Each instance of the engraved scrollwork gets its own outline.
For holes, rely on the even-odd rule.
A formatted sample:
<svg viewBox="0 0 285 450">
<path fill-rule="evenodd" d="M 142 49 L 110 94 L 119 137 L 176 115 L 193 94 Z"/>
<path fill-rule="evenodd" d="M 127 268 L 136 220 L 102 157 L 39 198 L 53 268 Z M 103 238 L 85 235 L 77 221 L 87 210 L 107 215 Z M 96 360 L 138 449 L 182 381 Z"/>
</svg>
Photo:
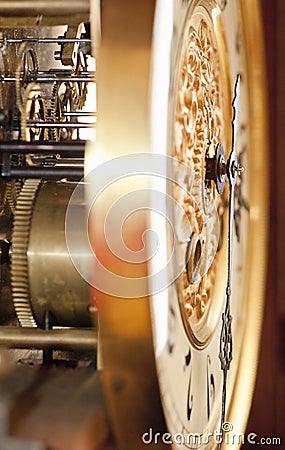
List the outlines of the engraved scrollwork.
<svg viewBox="0 0 285 450">
<path fill-rule="evenodd" d="M 198 179 L 203 180 L 202 184 L 196 187 L 194 182 L 188 189 L 204 208 L 204 213 L 207 214 L 207 196 L 216 194 L 213 189 L 205 185 L 205 157 L 214 150 L 221 138 L 222 130 L 222 105 L 220 83 L 220 68 L 218 51 L 213 38 L 213 31 L 202 17 L 197 26 L 190 23 L 185 44 L 183 50 L 178 82 L 175 116 L 174 141 L 175 149 L 175 155 L 179 161 L 187 164 L 194 172 Z M 198 283 L 189 284 L 189 279 L 185 270 L 182 277 L 182 294 L 184 309 L 187 319 L 194 315 L 197 320 L 201 318 L 211 295 L 211 290 L 214 283 L 216 265 L 214 261 L 207 272 Z M 191 225 L 193 232 L 199 234 L 201 242 L 203 246 L 206 238 L 202 214 L 192 196 L 177 191 L 177 200 L 183 207 Z"/>
<path fill-rule="evenodd" d="M 221 10 L 222 11 L 226 8 L 227 4 L 227 0 L 217 0 L 217 3 Z"/>
</svg>

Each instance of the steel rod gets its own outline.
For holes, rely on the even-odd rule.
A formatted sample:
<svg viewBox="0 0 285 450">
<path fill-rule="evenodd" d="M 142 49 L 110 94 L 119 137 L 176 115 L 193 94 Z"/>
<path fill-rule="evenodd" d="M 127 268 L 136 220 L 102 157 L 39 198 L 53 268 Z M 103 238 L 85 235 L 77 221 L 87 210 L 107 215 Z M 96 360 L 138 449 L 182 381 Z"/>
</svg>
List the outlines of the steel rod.
<svg viewBox="0 0 285 450">
<path fill-rule="evenodd" d="M 76 168 L 80 168 L 84 169 L 84 159 L 65 158 L 63 159 L 59 159 L 55 161 L 54 160 L 54 165 L 51 166 L 53 167 L 59 167 Z"/>
<path fill-rule="evenodd" d="M 96 117 L 96 113 L 95 112 L 77 111 L 68 111 L 70 112 L 65 112 L 64 111 L 63 116 L 68 117 L 74 116 L 76 117 L 85 116 Z"/>
<path fill-rule="evenodd" d="M 26 126 L 29 128 L 69 128 L 73 129 L 88 128 L 92 128 L 95 122 L 88 123 L 84 123 L 76 122 L 75 123 L 71 122 L 41 122 L 30 120 L 28 120 Z"/>
<path fill-rule="evenodd" d="M 87 76 L 86 75 L 82 76 L 81 75 L 75 76 L 63 76 L 59 75 L 55 76 L 47 76 L 38 75 L 34 76 L 31 76 L 31 80 L 39 82 L 42 83 L 42 82 L 46 83 L 58 81 L 65 82 L 84 82 L 86 83 L 90 82 L 94 82 L 94 77 L 93 75 Z"/>
<path fill-rule="evenodd" d="M 9 178 L 42 178 L 48 180 L 58 180 L 66 178 L 80 180 L 84 175 L 84 168 L 70 168 L 52 167 L 46 168 L 41 166 L 37 167 L 30 167 L 24 166 L 26 167 L 11 167 L 8 173 L 1 174 Z"/>
<path fill-rule="evenodd" d="M 95 351 L 97 346 L 97 337 L 95 329 L 57 329 L 45 330 L 38 328 L 24 328 L 0 326 L 0 345 L 10 348 L 27 349 L 47 349 L 73 351 L 84 350 Z"/>
<path fill-rule="evenodd" d="M 85 142 L 70 141 L 67 143 L 57 142 L 49 143 L 45 142 L 41 143 L 35 142 L 30 142 L 12 141 L 6 142 L 0 141 L 0 153 L 10 154 L 21 153 L 19 154 L 40 153 L 53 153 L 58 154 L 66 153 L 81 156 L 84 154 L 85 148 Z"/>
<path fill-rule="evenodd" d="M 64 37 L 56 38 L 44 38 L 30 37 L 27 37 L 23 38 L 8 38 L 0 39 L 0 42 L 11 43 L 20 43 L 24 42 L 41 43 L 56 43 L 60 44 L 71 43 L 90 43 L 95 42 L 91 40 L 93 39 L 87 38 L 62 38 Z"/>
<path fill-rule="evenodd" d="M 72 74 L 71 70 L 66 69 L 56 68 L 57 69 L 42 70 L 38 71 L 37 74 L 38 76 L 51 75 L 61 75 L 72 76 Z M 96 73 L 96 71 L 92 70 L 80 70 L 77 72 L 77 76 L 94 76 Z"/>
<path fill-rule="evenodd" d="M 62 76 L 58 75 L 54 76 L 53 75 L 49 76 L 43 76 L 35 74 L 34 75 L 30 74 L 32 75 L 27 76 L 27 80 L 33 81 L 37 81 L 39 83 L 52 83 L 57 81 L 60 82 L 81 82 L 86 83 L 93 82 L 95 81 L 94 76 Z M 0 81 L 3 82 L 16 82 L 17 78 L 14 76 L 0 76 Z M 22 81 L 22 79 L 20 76 L 20 81 Z"/>
</svg>

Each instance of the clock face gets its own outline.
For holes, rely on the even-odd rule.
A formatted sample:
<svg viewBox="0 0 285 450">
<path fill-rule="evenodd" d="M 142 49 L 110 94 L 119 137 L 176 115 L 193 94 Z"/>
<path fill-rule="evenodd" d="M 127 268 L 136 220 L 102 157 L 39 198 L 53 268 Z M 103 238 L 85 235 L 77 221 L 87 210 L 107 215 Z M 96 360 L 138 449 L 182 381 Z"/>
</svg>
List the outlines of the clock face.
<svg viewBox="0 0 285 450">
<path fill-rule="evenodd" d="M 98 75 L 98 119 L 94 152 L 97 161 L 111 158 L 112 170 L 101 171 L 110 192 L 92 210 L 89 227 L 94 229 L 94 244 L 100 265 L 124 279 L 121 292 L 118 282 L 108 282 L 108 278 L 96 275 L 102 286 L 96 287 L 96 299 L 100 307 L 100 348 L 104 365 L 102 376 L 112 423 L 119 442 L 124 449 L 145 448 L 143 440 L 149 427 L 162 432 L 165 424 L 157 424 L 156 420 L 162 417 L 161 402 L 168 431 L 163 442 L 180 449 L 214 447 L 218 444 L 223 405 L 226 413 L 223 429 L 230 448 L 237 448 L 239 443 L 235 437 L 245 430 L 253 392 L 261 327 L 265 273 L 268 200 L 267 189 L 266 127 L 261 23 L 258 0 L 184 0 L 122 1 L 110 0 L 102 6 L 102 42 Z M 226 162 L 232 151 L 233 101 L 237 79 L 240 79 L 240 89 L 236 154 L 238 163 L 245 168 L 235 183 L 231 284 L 231 299 L 233 357 L 227 377 L 226 403 L 222 403 L 223 377 L 219 355 L 221 343 L 222 315 L 225 310 L 228 262 L 229 184 L 225 183 L 224 192 L 219 184 L 210 179 L 208 162 L 223 148 Z M 114 252 L 106 251 L 105 217 L 120 198 L 128 198 L 127 209 L 113 215 L 111 237 L 127 236 L 126 245 L 133 255 L 137 251 L 144 260 L 126 259 Z M 94 200 L 94 183 L 87 183 L 90 196 Z M 122 388 L 116 389 L 113 381 L 118 379 Z M 135 193 L 131 198 L 125 195 L 130 191 Z M 127 220 L 120 220 L 123 212 Z M 140 209 L 141 216 L 134 215 Z"/>
<path fill-rule="evenodd" d="M 170 248 L 169 237 L 160 230 L 165 251 L 175 251 L 175 263 L 180 275 L 166 290 L 152 297 L 152 311 L 158 373 L 163 407 L 173 448 L 211 448 L 218 444 L 221 418 L 223 376 L 219 355 L 222 316 L 225 306 L 228 260 L 229 185 L 221 194 L 214 182 L 207 179 L 206 164 L 208 158 L 213 158 L 220 144 L 224 148 L 226 160 L 231 152 L 233 109 L 232 104 L 236 79 L 240 74 L 240 111 L 238 117 L 237 160 L 246 170 L 237 180 L 235 191 L 231 310 L 232 317 L 233 357 L 227 384 L 226 422 L 222 426 L 229 441 L 231 432 L 233 448 L 240 443 L 234 441 L 234 435 L 242 432 L 248 412 L 253 385 L 254 375 L 246 379 L 246 373 L 255 370 L 260 322 L 260 305 L 256 302 L 262 295 L 261 273 L 256 272 L 257 257 L 264 259 L 264 216 L 266 212 L 266 199 L 263 195 L 262 179 L 251 174 L 266 168 L 262 149 L 257 156 L 253 146 L 254 139 L 262 140 L 263 130 L 256 130 L 255 116 L 260 110 L 252 104 L 254 91 L 262 95 L 262 83 L 254 75 L 248 55 L 250 44 L 247 28 L 257 22 L 257 2 L 248 16 L 245 2 L 200 0 L 191 2 L 177 2 L 174 12 L 174 32 L 171 62 L 167 154 L 175 159 L 171 183 L 165 188 L 177 205 L 177 212 L 172 205 L 168 212 L 173 228 L 174 248 Z M 258 233 L 261 247 L 257 250 L 252 240 Z M 241 383 L 244 383 L 243 400 L 237 400 Z M 248 334 L 248 328 L 253 326 L 252 335 Z M 256 64 L 260 63 L 257 55 Z"/>
</svg>

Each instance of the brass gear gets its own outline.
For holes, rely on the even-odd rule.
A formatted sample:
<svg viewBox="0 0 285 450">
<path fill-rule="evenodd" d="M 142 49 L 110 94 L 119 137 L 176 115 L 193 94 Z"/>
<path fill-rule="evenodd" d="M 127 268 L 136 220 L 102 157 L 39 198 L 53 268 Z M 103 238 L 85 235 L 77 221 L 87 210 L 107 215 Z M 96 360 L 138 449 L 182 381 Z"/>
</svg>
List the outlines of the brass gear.
<svg viewBox="0 0 285 450">
<path fill-rule="evenodd" d="M 52 120 L 57 120 L 63 123 L 68 120 L 64 115 L 65 112 L 75 111 L 76 109 L 74 102 L 74 98 L 73 89 L 70 83 L 66 82 L 59 82 L 54 84 L 52 91 L 52 99 L 50 103 L 50 116 Z M 49 131 L 49 139 L 57 141 L 66 140 L 71 140 L 74 129 L 65 129 L 64 126 L 61 128 L 51 128 Z"/>
<path fill-rule="evenodd" d="M 6 69 L 5 59 L 4 56 L 3 51 L 4 50 L 0 49 L 0 72 L 1 76 L 3 74 L 4 76 Z M 0 108 L 1 110 L 5 108 L 5 96 L 4 91 L 5 93 L 4 87 L 4 83 L 0 83 Z"/>
<path fill-rule="evenodd" d="M 6 198 L 10 211 L 14 214 L 16 210 L 17 200 L 22 188 L 22 181 L 18 180 L 10 180 L 6 182 Z"/>
<path fill-rule="evenodd" d="M 21 121 L 21 138 L 27 141 L 41 141 L 45 140 L 47 136 L 47 132 L 46 128 L 39 128 L 27 127 L 27 120 L 35 120 L 44 121 L 46 118 L 46 113 L 47 109 L 46 102 L 44 98 L 45 94 L 41 88 L 37 83 L 30 83 L 25 90 L 23 96 L 22 100 Z"/>
<path fill-rule="evenodd" d="M 8 201 L 7 188 L 6 183 L 2 180 L 0 180 L 0 217 L 5 216 L 7 212 L 7 199 Z"/>
<path fill-rule="evenodd" d="M 12 240 L 11 273 L 12 297 L 16 313 L 21 326 L 26 327 L 37 327 L 32 310 L 30 302 L 30 295 L 28 273 L 28 260 L 27 253 L 29 241 L 30 227 L 34 203 L 38 189 L 42 180 L 34 179 L 27 179 L 25 182 L 18 198 L 17 205 L 14 217 Z"/>
<path fill-rule="evenodd" d="M 38 60 L 34 45 L 29 42 L 25 41 L 20 44 L 18 54 L 18 58 L 16 72 L 16 99 L 18 108 L 21 113 L 24 106 L 23 98 L 24 92 L 28 84 L 28 79 L 29 75 L 33 75 L 37 74 L 38 70 Z"/>
<path fill-rule="evenodd" d="M 73 82 L 72 84 L 72 88 L 73 100 L 77 110 L 78 109 L 80 110 L 83 108 L 86 101 L 87 94 L 88 90 L 88 82 L 84 82 L 80 81 L 82 82 Z M 88 72 L 87 71 L 88 69 L 87 58 L 86 54 L 81 51 L 79 51 L 77 55 L 77 62 L 75 71 L 75 75 L 82 71 Z"/>
<path fill-rule="evenodd" d="M 0 210 L 0 216 L 14 214 L 16 206 L 17 198 L 20 192 L 22 186 L 22 182 L 17 180 L 13 180 L 3 181 L 2 179 L 0 186 L 1 195 Z M 11 55 L 7 48 L 5 44 L 0 48 L 0 73 L 4 75 L 9 72 L 8 67 L 11 66 L 11 60 L 13 60 L 13 54 Z M 0 113 L 7 115 L 7 96 L 10 96 L 4 83 L 0 83 Z M 5 128 L 4 126 L 0 128 L 0 137 L 2 141 L 5 140 Z"/>
<path fill-rule="evenodd" d="M 7 90 L 4 85 L 4 83 L 0 83 L 0 113 L 2 117 L 0 118 L 4 121 L 0 124 L 2 125 L 6 124 L 5 123 L 6 108 L 7 106 L 6 102 Z M 8 72 L 7 71 L 7 61 L 6 52 L 4 48 L 0 48 L 0 74 L 3 75 Z M 1 126 L 0 129 L 0 137 L 1 141 L 5 140 L 5 126 Z"/>
</svg>

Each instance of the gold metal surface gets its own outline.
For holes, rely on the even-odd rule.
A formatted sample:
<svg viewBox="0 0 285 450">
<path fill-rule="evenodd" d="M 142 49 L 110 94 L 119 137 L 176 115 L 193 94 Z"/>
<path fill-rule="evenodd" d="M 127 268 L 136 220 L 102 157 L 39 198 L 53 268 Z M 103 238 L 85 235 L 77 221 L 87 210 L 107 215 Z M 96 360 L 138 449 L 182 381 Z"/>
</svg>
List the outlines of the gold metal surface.
<svg viewBox="0 0 285 450">
<path fill-rule="evenodd" d="M 74 267 L 69 255 L 65 238 L 65 216 L 67 205 L 74 188 L 74 183 L 57 183 L 47 182 L 42 185 L 37 195 L 33 211 L 29 236 L 28 255 L 29 277 L 32 309 L 39 325 L 43 326 L 45 311 L 49 311 L 54 318 L 55 324 L 63 326 L 91 326 L 91 320 L 89 309 L 89 287 Z M 78 214 L 84 214 L 84 206 L 78 204 Z M 76 239 L 79 230 L 74 230 L 74 239 Z"/>
<path fill-rule="evenodd" d="M 102 41 L 98 61 L 98 108 L 98 116 L 96 145 L 88 150 L 101 161 L 129 153 L 150 152 L 149 117 L 149 88 L 151 64 L 151 50 L 155 1 L 133 0 L 112 0 L 102 4 Z M 164 428 L 160 404 L 152 342 L 149 302 L 147 298 L 133 300 L 111 297 L 95 291 L 100 313 L 100 336 L 103 370 L 102 374 L 109 415 L 117 440 L 119 448 L 123 450 L 144 449 L 145 445 L 140 438 L 150 425 L 160 430 Z M 104 244 L 104 219 L 106 211 L 113 202 L 129 190 L 131 184 L 127 182 L 119 186 L 115 184 L 109 195 L 91 218 L 94 243 L 102 263 L 109 266 L 110 253 Z M 137 276 L 146 276 L 147 268 L 145 264 L 125 266 L 118 259 L 114 262 L 116 272 L 128 277 L 136 270 Z M 147 215 L 143 214 L 127 235 L 128 243 L 132 248 L 147 226 Z"/>
<path fill-rule="evenodd" d="M 12 258 L 11 267 L 13 300 L 18 317 L 22 326 L 34 327 L 38 325 L 45 328 L 45 314 L 49 312 L 51 321 L 50 325 L 71 326 L 91 326 L 91 316 L 89 310 L 89 288 L 86 282 L 80 276 L 73 265 L 68 252 L 65 237 L 65 212 L 74 188 L 74 184 L 49 182 L 41 184 L 40 180 L 28 179 L 24 185 L 18 200 L 14 221 Z M 85 214 L 83 205 L 78 205 L 78 214 Z M 76 239 L 78 230 L 73 230 Z"/>
</svg>

